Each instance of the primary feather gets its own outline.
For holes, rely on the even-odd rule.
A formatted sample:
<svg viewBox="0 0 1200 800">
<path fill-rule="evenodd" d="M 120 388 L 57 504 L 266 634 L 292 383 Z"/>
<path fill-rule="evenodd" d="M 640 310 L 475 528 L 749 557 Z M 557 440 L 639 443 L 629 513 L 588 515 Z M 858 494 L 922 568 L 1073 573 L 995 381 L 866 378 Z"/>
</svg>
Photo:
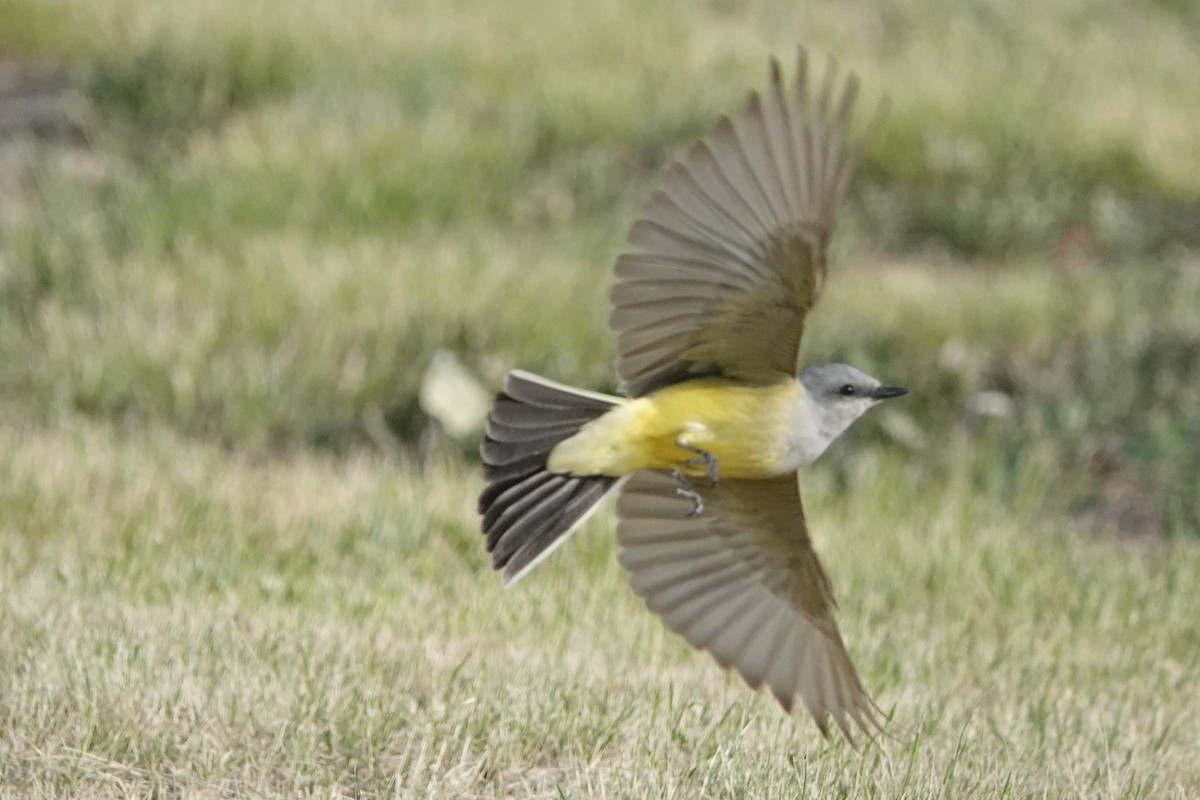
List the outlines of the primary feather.
<svg viewBox="0 0 1200 800">
<path fill-rule="evenodd" d="M 715 130 L 666 170 L 641 218 L 631 227 L 629 252 L 617 259 L 610 325 L 617 339 L 617 371 L 629 396 L 640 397 L 670 384 L 700 376 L 718 375 L 759 385 L 794 376 L 805 316 L 820 295 L 826 272 L 825 248 L 835 217 L 858 161 L 861 147 L 847 145 L 847 132 L 858 84 L 853 74 L 843 80 L 831 64 L 819 98 L 810 97 L 806 54 L 800 50 L 795 84 L 788 91 L 777 62 L 772 63 L 771 86 L 765 96 L 753 93 L 744 111 L 732 121 L 722 117 Z M 661 290 L 669 282 L 674 292 Z"/>
</svg>

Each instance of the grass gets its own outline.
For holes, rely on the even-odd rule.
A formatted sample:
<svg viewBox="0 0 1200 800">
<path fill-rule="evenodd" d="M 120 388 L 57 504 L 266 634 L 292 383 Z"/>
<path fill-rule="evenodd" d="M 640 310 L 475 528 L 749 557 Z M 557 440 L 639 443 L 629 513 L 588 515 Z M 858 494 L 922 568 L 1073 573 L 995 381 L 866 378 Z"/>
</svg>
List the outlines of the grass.
<svg viewBox="0 0 1200 800">
<path fill-rule="evenodd" d="M 1147 548 L 1068 533 L 1040 519 L 1047 468 L 1030 459 L 1017 486 L 998 486 L 972 440 L 957 435 L 948 445 L 973 474 L 921 476 L 893 452 L 858 464 L 852 493 L 831 492 L 832 472 L 818 469 L 809 481 L 811 512 L 843 604 L 842 622 L 865 679 L 896 719 L 895 740 L 863 753 L 818 738 L 666 634 L 632 596 L 616 563 L 609 522 L 596 524 L 516 591 L 501 590 L 479 552 L 471 499 L 478 478 L 457 461 L 433 463 L 420 475 L 368 453 L 336 458 L 306 452 L 275 459 L 248 458 L 162 430 L 123 431 L 99 424 L 78 424 L 25 436 L 5 430 L 1 502 L 4 583 L 0 781 L 19 794 L 264 794 L 665 796 L 1023 796 L 1184 797 L 1200 778 L 1192 755 L 1198 725 L 1190 679 L 1198 664 L 1194 613 L 1200 553 L 1194 542 Z"/>
<path fill-rule="evenodd" d="M 1195 126 L 1198 16 L 1180 2 L 926 5 L 851 2 L 809 9 L 778 2 L 494 6 L 467 2 L 209 2 L 176 8 L 140 0 L 0 0 L 0 55 L 68 65 L 67 107 L 84 143 L 26 138 L 0 143 L 0 658 L 0 796 L 1095 797 L 1189 797 L 1199 785 L 1196 609 L 1200 603 L 1200 268 L 1200 130 Z M 893 716 L 895 740 L 861 753 L 821 739 L 673 638 L 638 603 L 616 563 L 610 518 L 600 519 L 513 591 L 501 590 L 477 536 L 474 443 L 450 441 L 419 409 L 418 386 L 433 353 L 449 349 L 490 388 L 515 364 L 591 388 L 612 388 L 606 300 L 610 265 L 657 169 L 764 79 L 767 55 L 789 55 L 798 39 L 861 73 L 867 107 L 888 94 L 893 111 L 873 144 L 839 232 L 830 286 L 808 329 L 807 360 L 844 359 L 914 389 L 913 397 L 862 422 L 805 476 L 806 504 L 841 603 L 840 622 L 864 681 Z M 970 410 L 985 391 L 1011 398 L 1012 415 L 989 419 Z"/>
</svg>

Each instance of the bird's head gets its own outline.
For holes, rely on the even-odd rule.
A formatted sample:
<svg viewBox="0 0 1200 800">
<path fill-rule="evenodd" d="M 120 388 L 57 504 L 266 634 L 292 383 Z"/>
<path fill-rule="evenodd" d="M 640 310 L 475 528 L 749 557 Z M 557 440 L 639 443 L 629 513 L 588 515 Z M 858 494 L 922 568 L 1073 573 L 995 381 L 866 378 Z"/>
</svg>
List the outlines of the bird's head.
<svg viewBox="0 0 1200 800">
<path fill-rule="evenodd" d="M 798 377 L 805 389 L 810 409 L 814 416 L 817 430 L 831 441 L 846 430 L 857 418 L 882 400 L 906 394 L 908 390 L 902 387 L 885 385 L 878 380 L 847 364 L 833 363 L 812 366 L 801 371 Z"/>
</svg>

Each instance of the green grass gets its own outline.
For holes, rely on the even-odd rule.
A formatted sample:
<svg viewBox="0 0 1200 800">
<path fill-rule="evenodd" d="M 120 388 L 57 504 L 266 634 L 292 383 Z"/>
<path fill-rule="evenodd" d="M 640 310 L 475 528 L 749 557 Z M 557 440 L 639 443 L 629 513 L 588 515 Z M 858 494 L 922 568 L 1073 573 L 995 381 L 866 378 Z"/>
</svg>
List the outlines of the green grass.
<svg viewBox="0 0 1200 800">
<path fill-rule="evenodd" d="M 0 54 L 68 64 L 71 110 L 87 145 L 17 138 L 0 149 L 0 796 L 779 797 L 1188 797 L 1196 792 L 1200 582 L 1200 131 L 1199 18 L 1185 2 L 932 4 L 646 3 L 244 2 L 0 0 Z M 610 266 L 658 168 L 765 80 L 768 55 L 789 57 L 798 40 L 860 73 L 867 110 L 887 95 L 893 110 L 873 143 L 839 231 L 829 287 L 807 330 L 808 361 L 845 359 L 915 391 L 866 419 L 807 473 L 806 505 L 841 603 L 840 622 L 865 682 L 892 716 L 895 739 L 863 753 L 823 740 L 676 640 L 640 605 L 616 564 L 610 518 L 601 518 L 512 592 L 500 589 L 477 534 L 474 443 L 448 441 L 418 408 L 418 385 L 434 352 L 449 349 L 490 388 L 516 365 L 595 389 L 613 388 L 606 299 Z M 967 408 L 988 390 L 1012 397 L 1012 417 L 982 420 Z"/>
<path fill-rule="evenodd" d="M 1020 297 L 1000 311 L 1044 341 L 1120 336 L 1137 310 L 1155 320 L 1158 308 L 1125 303 L 1116 330 L 1074 329 L 1071 318 L 1043 314 L 1088 281 L 1107 284 L 1097 262 L 1161 273 L 1174 286 L 1179 247 L 1200 244 L 1200 137 L 1190 113 L 1200 102 L 1192 75 L 1200 64 L 1189 30 L 1170 9 L 1067 3 L 1005 17 L 971 6 L 917 16 L 864 3 L 806 14 L 777 5 L 642 8 L 612 4 L 575 14 L 531 2 L 528 16 L 477 4 L 408 3 L 387 13 L 367 4 L 217 2 L 168 11 L 137 0 L 74 4 L 57 26 L 44 23 L 55 3 L 2 0 L 14 51 L 73 57 L 80 117 L 94 145 L 86 174 L 52 148 L 31 151 L 29 189 L 11 201 L 21 212 L 0 241 L 0 384 L 38 413 L 144 417 L 241 445 L 354 441 L 363 409 L 380 409 L 403 439 L 420 435 L 416 376 L 435 350 L 449 346 L 494 382 L 503 365 L 521 363 L 594 388 L 611 386 L 610 345 L 603 331 L 608 268 L 657 168 L 764 78 L 767 54 L 789 55 L 799 37 L 860 71 L 869 108 L 887 94 L 894 109 L 871 149 L 839 241 L 844 263 L 879 260 L 871 251 L 947 253 L 956 262 L 1059 258 L 1083 257 L 1085 277 L 1046 284 L 1046 297 Z M 518 303 L 496 310 L 493 296 L 523 296 L 534 285 L 555 298 L 534 323 Z M 974 325 L 980 347 L 1026 356 L 1020 347 Z M 859 348 L 863 330 L 813 350 Z M 871 339 L 895 339 L 897 327 L 872 324 Z M 912 351 L 930 354 L 944 342 L 913 338 Z M 904 324 L 924 327 L 924 298 Z"/>
<path fill-rule="evenodd" d="M 1194 621 L 1200 554 L 1195 542 L 1145 548 L 1071 532 L 1040 519 L 1048 468 L 1030 456 L 1014 486 L 994 481 L 989 452 L 962 434 L 945 443 L 968 472 L 925 476 L 893 452 L 858 461 L 851 492 L 835 492 L 832 471 L 816 468 L 808 483 L 811 517 L 842 601 L 842 624 L 865 681 L 894 716 L 894 740 L 864 753 L 821 741 L 807 720 L 796 724 L 666 633 L 633 597 L 616 563 L 610 522 L 597 523 L 515 590 L 501 590 L 479 549 L 471 500 L 479 481 L 468 466 L 440 461 L 419 474 L 367 453 L 336 459 L 309 453 L 254 460 L 154 428 L 133 433 L 91 423 L 2 436 L 7 461 L 0 476 L 0 576 L 8 598 L 0 614 L 0 782 L 22 794 L 186 793 L 489 796 L 734 796 L 1185 797 L 1200 779 L 1193 752 L 1199 730 L 1192 684 L 1200 643 Z"/>
</svg>

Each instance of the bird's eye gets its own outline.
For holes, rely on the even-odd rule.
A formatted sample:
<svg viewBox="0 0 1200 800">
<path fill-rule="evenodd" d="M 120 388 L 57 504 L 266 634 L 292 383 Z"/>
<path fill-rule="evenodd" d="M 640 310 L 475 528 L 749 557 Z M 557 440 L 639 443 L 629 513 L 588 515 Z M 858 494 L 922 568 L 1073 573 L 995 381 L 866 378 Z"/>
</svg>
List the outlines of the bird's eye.
<svg viewBox="0 0 1200 800">
<path fill-rule="evenodd" d="M 844 385 L 838 390 L 838 394 L 844 397 L 852 397 L 857 393 L 853 385 Z"/>
</svg>

